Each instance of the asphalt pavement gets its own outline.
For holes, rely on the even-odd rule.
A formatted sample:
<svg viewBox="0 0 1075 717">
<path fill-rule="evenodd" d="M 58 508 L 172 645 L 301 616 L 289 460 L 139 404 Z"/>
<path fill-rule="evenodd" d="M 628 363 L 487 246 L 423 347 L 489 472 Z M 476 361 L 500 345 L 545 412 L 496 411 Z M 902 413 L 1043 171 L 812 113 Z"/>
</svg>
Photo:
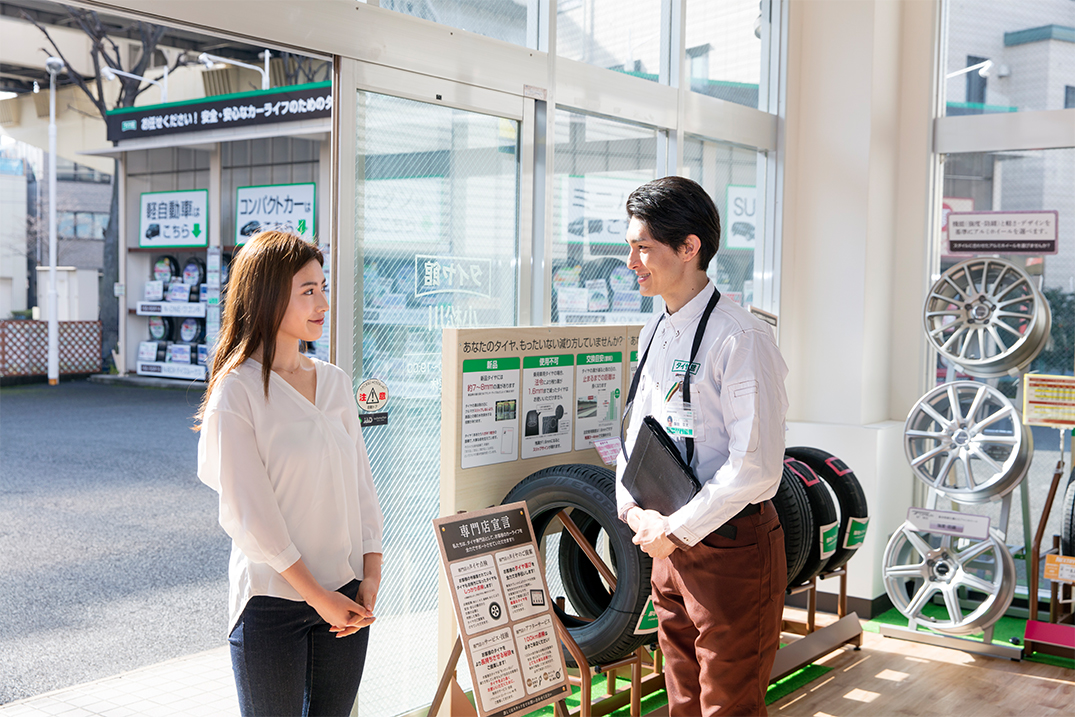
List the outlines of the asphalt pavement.
<svg viewBox="0 0 1075 717">
<path fill-rule="evenodd" d="M 54 387 L 38 384 L 0 388 L 0 704 L 220 646 L 226 643 L 229 540 L 217 524 L 217 496 L 196 477 L 197 435 L 189 429 L 202 394 L 198 389 L 168 390 L 70 381 Z"/>
</svg>

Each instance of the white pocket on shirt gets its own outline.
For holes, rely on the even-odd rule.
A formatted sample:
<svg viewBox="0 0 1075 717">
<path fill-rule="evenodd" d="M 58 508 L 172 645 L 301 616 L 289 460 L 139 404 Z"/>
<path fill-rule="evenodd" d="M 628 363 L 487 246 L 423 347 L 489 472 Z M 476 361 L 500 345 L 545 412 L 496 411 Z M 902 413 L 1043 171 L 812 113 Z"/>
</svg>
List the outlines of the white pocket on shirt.
<svg viewBox="0 0 1075 717">
<path fill-rule="evenodd" d="M 734 449 L 749 452 L 757 451 L 759 440 L 759 418 L 758 414 L 759 384 L 757 380 L 748 380 L 728 385 L 725 390 L 730 391 L 732 396 L 731 405 L 735 420 L 735 424 L 730 436 L 730 447 Z"/>
</svg>

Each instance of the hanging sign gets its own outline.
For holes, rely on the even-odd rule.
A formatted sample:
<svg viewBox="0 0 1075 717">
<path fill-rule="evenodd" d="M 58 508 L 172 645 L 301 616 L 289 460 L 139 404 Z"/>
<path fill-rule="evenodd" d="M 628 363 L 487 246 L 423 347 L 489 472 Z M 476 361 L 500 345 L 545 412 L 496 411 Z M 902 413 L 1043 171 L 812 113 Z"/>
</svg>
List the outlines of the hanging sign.
<svg viewBox="0 0 1075 717">
<path fill-rule="evenodd" d="M 315 183 L 291 184 L 241 187 L 237 188 L 235 235 L 235 246 L 243 245 L 254 235 L 262 230 L 279 229 L 296 234 L 307 241 L 313 241 L 315 236 L 315 225 L 316 205 L 315 201 L 316 187 Z"/>
<path fill-rule="evenodd" d="M 208 247 L 208 190 L 196 189 L 167 192 L 145 192 L 140 195 L 139 247 L 157 248 Z"/>
<path fill-rule="evenodd" d="M 1058 253 L 1058 211 L 1054 210 L 1038 211 L 984 212 L 953 212 L 947 215 L 948 250 L 950 254 L 1026 254 L 1037 255 Z"/>
<path fill-rule="evenodd" d="M 463 361 L 462 390 L 462 469 L 517 460 L 519 456 L 518 422 L 518 404 L 520 396 L 520 359 L 516 357 L 489 359 L 471 359 Z"/>
<path fill-rule="evenodd" d="M 224 95 L 203 99 L 113 110 L 106 113 L 107 140 L 115 142 L 135 138 L 251 126 L 330 117 L 332 108 L 331 81 Z"/>
<path fill-rule="evenodd" d="M 570 693 L 562 650 L 553 620 L 552 605 L 525 501 L 433 520 L 465 655 L 472 678 L 476 706 L 481 717 L 502 717 L 527 714 Z"/>
</svg>

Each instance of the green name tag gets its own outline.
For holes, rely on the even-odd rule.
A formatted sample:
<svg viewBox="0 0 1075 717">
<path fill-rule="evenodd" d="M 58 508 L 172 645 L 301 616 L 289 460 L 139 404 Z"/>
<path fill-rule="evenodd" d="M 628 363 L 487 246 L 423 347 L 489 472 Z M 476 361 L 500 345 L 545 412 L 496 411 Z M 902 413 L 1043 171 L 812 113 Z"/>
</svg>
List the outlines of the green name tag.
<svg viewBox="0 0 1075 717">
<path fill-rule="evenodd" d="M 866 534 L 869 518 L 856 518 L 852 517 L 846 534 L 843 547 L 846 548 L 856 548 L 861 545 L 864 541 Z"/>
</svg>

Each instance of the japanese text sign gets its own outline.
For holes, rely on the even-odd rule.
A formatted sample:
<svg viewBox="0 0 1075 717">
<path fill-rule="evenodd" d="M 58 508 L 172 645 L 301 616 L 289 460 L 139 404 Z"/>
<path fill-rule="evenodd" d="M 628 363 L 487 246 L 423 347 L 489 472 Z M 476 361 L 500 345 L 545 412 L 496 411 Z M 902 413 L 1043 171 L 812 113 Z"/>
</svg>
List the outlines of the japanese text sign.
<svg viewBox="0 0 1075 717">
<path fill-rule="evenodd" d="M 239 187 L 237 193 L 235 217 L 235 245 L 242 245 L 261 230 L 279 229 L 296 234 L 305 240 L 311 241 L 315 238 L 316 196 L 316 185 L 312 183 Z"/>
<path fill-rule="evenodd" d="M 1058 375 L 1024 374 L 1023 408 L 1022 415 L 1024 424 L 1053 427 L 1064 430 L 1075 427 L 1075 377 Z"/>
<path fill-rule="evenodd" d="M 502 717 L 525 714 L 567 695 L 570 690 L 548 590 L 525 502 L 519 502 L 433 520 L 465 654 L 473 681 L 476 706 L 481 717 Z"/>
<path fill-rule="evenodd" d="M 490 259 L 443 256 L 415 255 L 415 296 L 423 296 L 438 293 L 459 293 L 490 297 L 492 292 L 491 287 L 492 263 Z"/>
<path fill-rule="evenodd" d="M 208 189 L 142 193 L 140 201 L 139 247 L 204 247 L 208 245 Z"/>
<path fill-rule="evenodd" d="M 232 128 L 330 117 L 332 108 L 331 81 L 233 94 L 189 101 L 115 110 L 106 113 L 107 138 L 112 142 L 142 137 Z"/>
<path fill-rule="evenodd" d="M 1058 250 L 1058 210 L 1038 211 L 986 212 L 953 212 L 947 215 L 947 232 L 948 254 L 976 254 L 987 253 L 1040 255 L 1045 254 L 1056 254 Z"/>
</svg>

